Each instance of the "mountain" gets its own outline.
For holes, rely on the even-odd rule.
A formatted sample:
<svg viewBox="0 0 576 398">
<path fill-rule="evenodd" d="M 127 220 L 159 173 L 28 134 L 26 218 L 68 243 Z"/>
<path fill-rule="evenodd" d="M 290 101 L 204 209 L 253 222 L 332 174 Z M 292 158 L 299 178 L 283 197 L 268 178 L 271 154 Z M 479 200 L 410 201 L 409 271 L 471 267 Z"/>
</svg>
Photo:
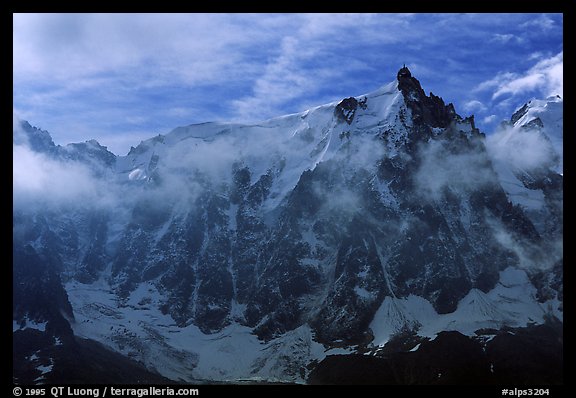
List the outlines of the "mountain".
<svg viewBox="0 0 576 398">
<path fill-rule="evenodd" d="M 80 341 L 94 341 L 134 362 L 133 366 L 160 377 L 186 382 L 258 380 L 272 382 L 329 382 L 323 370 L 334 357 L 357 364 L 365 357 L 411 354 L 425 365 L 444 346 L 480 348 L 508 339 L 502 332 L 553 340 L 547 352 L 529 352 L 531 363 L 547 364 L 545 383 L 561 381 L 561 338 L 563 273 L 562 252 L 562 178 L 554 162 L 520 170 L 503 153 L 504 141 L 490 140 L 475 127 L 473 116 L 463 118 L 439 96 L 427 95 L 406 66 L 399 70 L 395 80 L 373 92 L 256 124 L 203 123 L 179 128 L 140 143 L 125 156 L 115 156 L 95 141 L 56 147 L 47 133 L 22 122 L 14 128 L 14 156 L 40 165 L 32 183 L 26 184 L 26 173 L 15 175 L 13 223 L 14 343 L 32 329 L 45 341 L 28 350 L 14 349 L 15 364 L 36 364 L 37 382 L 63 380 L 51 378 L 63 354 L 52 357 L 56 343 L 76 348 Z M 522 126 L 547 123 L 548 109 L 535 101 L 532 108 L 518 111 L 509 123 L 515 141 L 523 141 Z M 510 175 L 522 182 L 522 189 L 542 192 L 531 196 L 543 210 L 558 217 L 548 225 L 530 207 L 522 206 L 508 184 Z M 518 344 L 490 345 L 499 355 L 477 358 L 482 373 L 511 353 L 504 347 L 526 347 L 521 339 Z M 520 370 L 506 371 L 496 367 L 499 381 Z M 96 382 L 106 376 L 95 373 L 86 382 Z M 413 380 L 428 385 L 428 373 Z M 15 380 L 23 379 L 15 369 Z"/>
</svg>

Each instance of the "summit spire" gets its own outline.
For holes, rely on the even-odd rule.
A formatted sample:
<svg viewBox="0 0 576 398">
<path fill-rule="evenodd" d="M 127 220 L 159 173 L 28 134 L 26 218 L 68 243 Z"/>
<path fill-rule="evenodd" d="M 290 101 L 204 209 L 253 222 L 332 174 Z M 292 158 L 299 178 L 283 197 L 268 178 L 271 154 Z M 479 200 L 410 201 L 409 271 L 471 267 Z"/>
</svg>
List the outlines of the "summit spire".
<svg viewBox="0 0 576 398">
<path fill-rule="evenodd" d="M 411 77 L 411 73 L 409 69 L 407 68 L 405 64 L 404 64 L 402 68 L 398 71 L 397 76 L 397 77 L 400 81 L 401 78 L 407 78 Z"/>
</svg>

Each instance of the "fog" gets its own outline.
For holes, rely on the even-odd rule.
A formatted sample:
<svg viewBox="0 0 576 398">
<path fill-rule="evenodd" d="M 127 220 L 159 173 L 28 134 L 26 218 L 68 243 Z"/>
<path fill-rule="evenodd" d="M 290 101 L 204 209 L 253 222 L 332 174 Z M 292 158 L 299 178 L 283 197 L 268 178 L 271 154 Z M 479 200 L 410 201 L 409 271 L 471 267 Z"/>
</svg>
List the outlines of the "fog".
<svg viewBox="0 0 576 398">
<path fill-rule="evenodd" d="M 498 178 L 494 170 L 505 167 L 515 170 L 528 171 L 541 167 L 553 167 L 557 159 L 548 140 L 538 130 L 515 129 L 508 127 L 503 127 L 486 139 L 486 152 L 476 150 L 454 153 L 448 149 L 448 144 L 441 140 L 433 140 L 419 147 L 420 165 L 414 176 L 415 189 L 425 198 L 441 204 L 446 188 L 465 194 L 479 189 L 488 184 L 498 183 Z M 552 236 L 543 236 L 541 240 L 532 240 L 520 236 L 487 212 L 486 219 L 494 237 L 498 243 L 515 254 L 519 261 L 519 266 L 526 269 L 549 269 L 563 257 L 563 246 L 561 236 L 558 240 Z M 524 214 L 530 217 L 529 211 Z"/>
<path fill-rule="evenodd" d="M 419 146 L 419 152 L 421 159 L 420 165 L 414 176 L 414 183 L 419 193 L 428 199 L 436 201 L 441 199 L 445 189 L 449 187 L 459 191 L 469 191 L 479 189 L 484 185 L 495 182 L 495 175 L 487 165 L 488 160 L 485 153 L 474 150 L 466 152 L 454 153 L 447 148 L 446 142 L 439 140 L 432 140 L 425 144 Z"/>
<path fill-rule="evenodd" d="M 487 136 L 486 141 L 486 146 L 489 153 L 493 160 L 506 163 L 514 169 L 529 170 L 541 167 L 555 167 L 558 162 L 558 158 L 548 138 L 537 129 L 530 129 L 507 126 L 500 126 L 494 133 Z"/>
<path fill-rule="evenodd" d="M 58 152 L 41 152 L 33 150 L 30 146 L 27 132 L 23 130 L 20 119 L 14 114 L 13 135 L 13 209 L 26 212 L 69 210 L 71 211 L 120 209 L 124 210 L 131 205 L 130 201 L 131 195 L 127 195 L 125 186 L 112 176 L 112 170 L 90 158 L 87 162 L 65 158 L 61 155 L 67 152 L 67 148 L 60 147 Z"/>
<path fill-rule="evenodd" d="M 304 171 L 316 167 L 318 161 L 332 160 L 330 182 L 315 183 L 312 188 L 323 212 L 333 212 L 349 217 L 362 209 L 362 195 L 351 183 L 361 181 L 363 172 L 367 177 L 375 175 L 378 160 L 386 156 L 384 145 L 369 134 L 353 134 L 348 137 L 339 137 L 333 130 L 330 137 L 325 136 L 326 130 L 292 130 L 281 127 L 247 126 L 209 137 L 199 138 L 188 138 L 183 142 L 169 145 L 159 144 L 150 150 L 159 155 L 158 167 L 145 171 L 146 178 L 140 181 L 127 179 L 129 173 L 119 174 L 101 164 L 63 159 L 57 156 L 33 151 L 17 117 L 14 117 L 13 142 L 13 188 L 14 210 L 28 211 L 69 209 L 73 211 L 99 209 L 107 210 L 115 214 L 115 222 L 123 223 L 137 204 L 160 209 L 174 208 L 178 212 L 187 213 L 198 204 L 197 199 L 207 190 L 226 196 L 231 190 L 234 164 L 250 168 L 252 185 L 266 172 L 280 173 L 274 181 L 283 185 L 281 192 L 286 195 L 296 184 Z M 432 140 L 418 147 L 420 163 L 413 180 L 417 192 L 427 200 L 441 201 L 447 188 L 465 194 L 494 183 L 497 177 L 493 170 L 487 153 L 478 149 L 453 148 L 445 140 Z M 553 163 L 554 156 L 548 141 L 536 131 L 502 128 L 485 140 L 488 152 L 494 161 L 508 163 L 520 169 L 529 169 Z M 542 252 L 542 248 L 519 243 L 505 227 L 496 222 L 491 222 L 495 237 L 501 244 L 516 253 L 524 267 L 537 267 L 534 253 Z M 539 266 L 548 267 L 563 255 L 561 243 L 552 243 L 549 261 Z"/>
<path fill-rule="evenodd" d="M 532 242 L 526 239 L 519 240 L 512 232 L 505 228 L 501 221 L 491 217 L 487 217 L 487 221 L 491 228 L 496 241 L 505 248 L 513 252 L 517 257 L 519 261 L 519 266 L 527 270 L 550 270 L 557 262 L 563 258 L 563 242 L 561 238 L 556 240 L 547 238 L 540 242 Z"/>
<path fill-rule="evenodd" d="M 98 195 L 99 187 L 88 168 L 80 164 L 68 164 L 51 159 L 43 155 L 34 152 L 24 145 L 14 145 L 13 150 L 13 185 L 14 207 L 27 206 L 32 202 L 40 202 L 50 206 L 58 203 L 68 204 L 92 202 Z"/>
</svg>

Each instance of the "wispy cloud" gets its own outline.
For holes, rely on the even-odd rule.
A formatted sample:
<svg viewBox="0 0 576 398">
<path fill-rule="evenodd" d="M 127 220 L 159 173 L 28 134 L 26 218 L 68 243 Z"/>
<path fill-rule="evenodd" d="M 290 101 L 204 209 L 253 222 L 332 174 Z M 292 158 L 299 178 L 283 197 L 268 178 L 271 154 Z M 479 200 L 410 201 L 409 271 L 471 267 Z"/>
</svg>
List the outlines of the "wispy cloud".
<svg viewBox="0 0 576 398">
<path fill-rule="evenodd" d="M 299 17 L 296 26 L 285 35 L 280 42 L 278 54 L 268 61 L 261 77 L 256 79 L 250 93 L 231 102 L 231 106 L 237 120 L 257 120 L 264 115 L 268 117 L 279 115 L 288 105 L 294 111 L 301 111 L 308 101 L 306 97 L 315 96 L 345 75 L 347 80 L 355 80 L 354 74 L 364 71 L 369 71 L 370 67 L 362 59 L 362 53 L 355 55 L 359 42 L 363 46 L 373 46 L 403 41 L 402 28 L 412 16 L 408 14 L 397 15 L 353 14 L 307 14 Z M 381 31 L 382 25 L 389 27 L 385 36 Z"/>
<path fill-rule="evenodd" d="M 487 116 L 482 119 L 482 123 L 487 124 L 494 123 L 492 122 L 496 121 L 497 116 L 493 114 Z"/>
<path fill-rule="evenodd" d="M 465 111 L 470 112 L 480 111 L 484 111 L 487 109 L 485 105 L 481 102 L 477 100 L 472 100 L 465 103 L 464 102 L 463 108 Z"/>
<path fill-rule="evenodd" d="M 513 34 L 507 33 L 509 34 L 502 34 L 496 33 L 492 35 L 491 41 L 502 44 L 517 43 L 523 43 L 525 39 L 519 36 Z"/>
<path fill-rule="evenodd" d="M 221 76 L 245 73 L 249 71 L 230 68 L 230 62 L 246 59 L 248 47 L 255 42 L 254 38 L 260 30 L 252 24 L 242 24 L 242 17 L 234 18 L 226 14 L 14 14 L 14 63 L 16 80 L 28 76 L 49 77 L 55 79 L 81 78 L 111 71 L 121 71 L 114 78 L 129 76 L 136 71 L 136 78 L 148 77 L 139 84 L 158 84 L 167 79 L 201 83 L 207 79 L 214 80 Z M 258 40 L 261 45 L 274 37 L 269 35 Z M 146 73 L 139 67 L 146 63 L 152 73 Z M 246 63 L 240 62 L 240 68 Z"/>
<path fill-rule="evenodd" d="M 543 59 L 538 62 L 525 73 L 520 73 L 506 72 L 500 73 L 495 77 L 482 83 L 476 87 L 476 91 L 480 91 L 494 89 L 491 99 L 496 99 L 505 95 L 510 95 L 515 96 L 529 92 L 539 92 L 537 93 L 544 96 L 557 95 L 563 96 L 563 51 L 552 57 Z"/>
<path fill-rule="evenodd" d="M 546 31 L 552 29 L 555 25 L 554 20 L 549 17 L 545 15 L 537 15 L 537 16 L 519 25 L 522 28 L 535 28 L 542 31 Z"/>
</svg>

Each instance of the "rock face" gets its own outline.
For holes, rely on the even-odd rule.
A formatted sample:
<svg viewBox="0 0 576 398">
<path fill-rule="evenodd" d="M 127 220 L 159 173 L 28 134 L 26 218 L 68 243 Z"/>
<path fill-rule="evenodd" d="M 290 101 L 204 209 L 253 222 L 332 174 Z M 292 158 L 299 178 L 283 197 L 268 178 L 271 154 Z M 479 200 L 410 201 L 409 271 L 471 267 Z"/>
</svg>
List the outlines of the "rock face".
<svg viewBox="0 0 576 398">
<path fill-rule="evenodd" d="M 543 323 L 545 317 L 562 317 L 562 252 L 549 243 L 561 235 L 562 176 L 547 168 L 538 178 L 526 178 L 526 186 L 542 190 L 556 222 L 540 228 L 524 207 L 512 203 L 473 119 L 460 117 L 452 106 L 431 93 L 428 97 L 407 68 L 402 68 L 394 82 L 372 93 L 251 126 L 213 123 L 183 127 L 141 143 L 125 157 L 116 157 L 95 141 L 59 147 L 26 123 L 21 130 L 30 136 L 29 149 L 70 165 L 89 165 L 96 185 L 106 181 L 105 204 L 97 200 L 75 208 L 14 208 L 14 308 L 15 334 L 25 328 L 25 319 L 58 331 L 54 336 L 82 336 L 94 339 L 153 368 L 160 359 L 170 364 L 164 376 L 186 380 L 261 377 L 303 382 L 310 364 L 325 357 L 324 349 L 378 347 L 400 332 L 424 333 L 423 313 L 440 320 L 471 310 L 450 328 L 522 326 L 526 317 L 491 293 L 503 288 L 516 301 L 529 305 L 531 321 Z M 268 349 L 256 354 L 240 353 L 248 363 L 239 371 L 228 364 L 207 362 L 198 341 L 213 341 L 242 336 Z M 544 247 L 555 262 L 553 268 L 541 267 Z M 530 277 L 532 285 L 521 278 L 503 282 L 504 275 Z M 418 299 L 420 308 L 404 305 Z M 220 353 L 233 351 L 219 346 Z"/>
<path fill-rule="evenodd" d="M 430 93 L 427 97 L 417 78 L 412 77 L 411 73 L 408 68 L 404 66 L 399 71 L 397 75 L 398 87 L 402 92 L 406 101 L 407 106 L 411 109 L 415 125 L 421 128 L 432 127 L 446 128 L 449 124 L 455 120 L 456 114 L 453 104 L 445 105 L 443 99 Z M 470 126 L 474 129 L 473 125 Z"/>
</svg>

